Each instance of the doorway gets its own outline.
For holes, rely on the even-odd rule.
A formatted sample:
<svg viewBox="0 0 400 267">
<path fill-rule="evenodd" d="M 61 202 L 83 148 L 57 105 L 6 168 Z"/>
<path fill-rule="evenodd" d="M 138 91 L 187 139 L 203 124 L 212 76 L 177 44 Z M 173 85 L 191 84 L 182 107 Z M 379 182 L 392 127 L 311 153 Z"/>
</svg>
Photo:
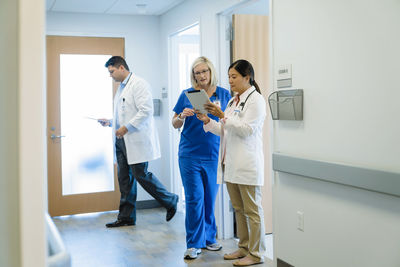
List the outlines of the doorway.
<svg viewBox="0 0 400 267">
<path fill-rule="evenodd" d="M 170 78 L 170 95 L 169 108 L 170 114 L 169 118 L 172 118 L 174 114 L 173 109 L 177 101 L 179 96 L 183 90 L 191 87 L 191 80 L 190 76 L 191 66 L 195 59 L 200 56 L 200 28 L 198 23 L 190 26 L 171 35 L 169 38 L 170 47 L 169 52 Z M 178 150 L 180 138 L 180 129 L 175 129 L 170 125 L 171 131 L 170 140 L 170 149 L 171 153 L 170 157 L 171 161 L 171 177 L 173 177 L 173 191 L 180 196 L 180 210 L 184 210 L 185 197 L 179 169 L 178 158 Z"/>
<path fill-rule="evenodd" d="M 256 76 L 256 80 L 262 89 L 262 94 L 266 99 L 270 91 L 270 62 L 269 53 L 271 48 L 269 37 L 269 13 L 268 9 L 269 1 L 264 0 L 258 1 L 247 1 L 224 11 L 219 14 L 219 32 L 221 33 L 219 45 L 219 49 L 221 69 L 221 73 L 226 73 L 229 65 L 234 61 L 238 59 L 246 59 L 251 62 L 255 70 Z M 267 248 L 267 256 L 272 259 L 273 255 L 272 244 L 272 174 L 270 162 L 271 125 L 269 116 L 267 116 L 264 125 L 263 135 L 264 139 L 264 156 L 265 176 L 264 185 L 262 188 L 263 200 L 262 204 L 264 211 L 264 220 L 266 232 Z M 224 234 L 227 238 L 234 236 L 234 222 L 232 209 L 229 200 L 228 193 L 223 198 L 222 203 Z M 227 78 L 225 81 L 222 76 L 221 82 L 228 83 Z"/>
<path fill-rule="evenodd" d="M 112 133 L 110 128 L 104 128 L 97 122 L 97 118 L 111 118 L 113 111 L 113 95 L 118 85 L 110 78 L 107 70 L 103 65 L 112 55 L 124 55 L 124 38 L 118 38 L 76 37 L 64 36 L 47 36 L 47 124 L 48 185 L 49 212 L 51 216 L 56 216 L 118 209 L 119 197 L 119 191 L 116 172 L 113 160 Z"/>
</svg>

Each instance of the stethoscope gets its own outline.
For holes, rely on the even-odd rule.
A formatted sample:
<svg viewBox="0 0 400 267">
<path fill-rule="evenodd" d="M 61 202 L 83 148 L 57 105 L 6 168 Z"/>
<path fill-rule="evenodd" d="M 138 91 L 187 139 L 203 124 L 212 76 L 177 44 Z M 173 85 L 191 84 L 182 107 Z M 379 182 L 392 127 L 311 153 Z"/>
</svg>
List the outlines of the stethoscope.
<svg viewBox="0 0 400 267">
<path fill-rule="evenodd" d="M 255 88 L 246 98 L 244 102 L 240 103 L 239 108 L 241 108 L 241 111 L 243 111 L 243 109 L 246 103 L 249 98 L 256 90 Z M 231 107 L 234 101 L 234 98 L 233 98 L 228 105 L 230 107 Z"/>
</svg>

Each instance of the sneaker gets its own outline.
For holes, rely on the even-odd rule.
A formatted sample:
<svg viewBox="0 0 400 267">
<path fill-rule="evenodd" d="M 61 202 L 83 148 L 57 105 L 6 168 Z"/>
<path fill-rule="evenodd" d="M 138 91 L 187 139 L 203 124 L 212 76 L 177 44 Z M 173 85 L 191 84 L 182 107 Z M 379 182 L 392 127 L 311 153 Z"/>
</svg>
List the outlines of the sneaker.
<svg viewBox="0 0 400 267">
<path fill-rule="evenodd" d="M 206 249 L 212 251 L 218 251 L 222 249 L 222 245 L 218 243 L 214 243 L 212 244 L 206 245 Z"/>
<path fill-rule="evenodd" d="M 201 249 L 197 248 L 189 248 L 189 250 L 188 248 L 184 254 L 184 259 L 196 259 L 201 252 Z"/>
</svg>

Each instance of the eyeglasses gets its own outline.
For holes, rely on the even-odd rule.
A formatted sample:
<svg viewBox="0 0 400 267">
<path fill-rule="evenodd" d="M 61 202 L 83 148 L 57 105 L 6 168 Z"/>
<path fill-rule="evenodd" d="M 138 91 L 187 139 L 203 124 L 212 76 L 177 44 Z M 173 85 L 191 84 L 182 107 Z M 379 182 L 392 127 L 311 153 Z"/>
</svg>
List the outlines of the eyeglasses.
<svg viewBox="0 0 400 267">
<path fill-rule="evenodd" d="M 194 72 L 195 77 L 196 76 L 199 76 L 203 74 L 205 74 L 209 71 L 211 70 L 207 69 L 202 71 L 196 72 Z"/>
</svg>

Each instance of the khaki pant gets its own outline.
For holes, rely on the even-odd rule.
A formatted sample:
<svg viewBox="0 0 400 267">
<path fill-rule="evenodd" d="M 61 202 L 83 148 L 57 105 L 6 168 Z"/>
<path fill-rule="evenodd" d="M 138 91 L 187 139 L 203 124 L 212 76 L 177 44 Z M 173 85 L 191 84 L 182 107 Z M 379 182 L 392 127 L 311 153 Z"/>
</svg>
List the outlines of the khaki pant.
<svg viewBox="0 0 400 267">
<path fill-rule="evenodd" d="M 264 218 L 263 210 L 261 204 L 261 187 L 259 186 L 235 184 L 227 182 L 226 184 L 230 197 L 232 205 L 235 210 L 237 229 L 237 233 L 239 238 L 239 242 L 238 246 L 243 254 L 249 254 L 254 257 L 258 261 L 263 261 L 266 248 L 265 247 L 265 241 Z"/>
</svg>

